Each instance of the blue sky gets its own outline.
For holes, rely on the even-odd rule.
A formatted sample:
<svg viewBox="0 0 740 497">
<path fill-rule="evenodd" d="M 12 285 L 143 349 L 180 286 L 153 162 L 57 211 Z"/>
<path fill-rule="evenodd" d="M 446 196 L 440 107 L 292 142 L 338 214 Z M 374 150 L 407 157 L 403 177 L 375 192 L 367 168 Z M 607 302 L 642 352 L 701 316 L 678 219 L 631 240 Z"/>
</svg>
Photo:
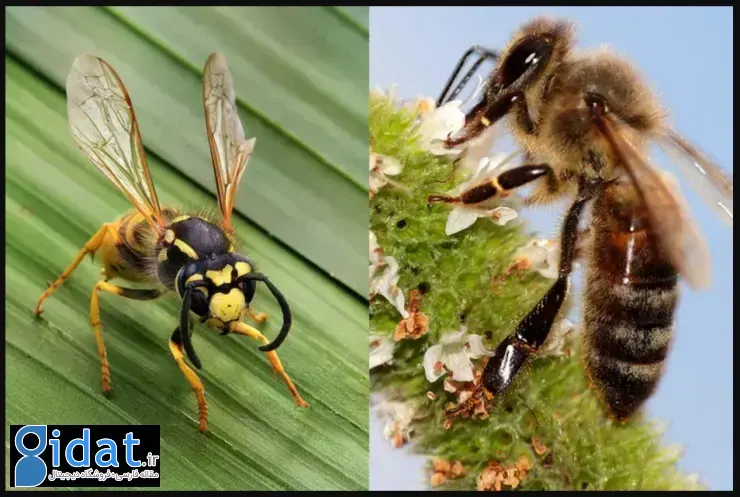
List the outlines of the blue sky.
<svg viewBox="0 0 740 497">
<path fill-rule="evenodd" d="M 732 86 L 732 7 L 613 7 L 494 7 L 430 8 L 372 7 L 370 15 L 370 85 L 384 88 L 397 84 L 397 95 L 404 99 L 424 95 L 436 98 L 459 56 L 474 43 L 500 48 L 521 23 L 534 16 L 544 14 L 568 18 L 578 23 L 577 46 L 585 48 L 607 44 L 632 59 L 668 110 L 674 127 L 703 149 L 728 170 L 732 170 L 733 153 Z M 733 489 L 733 440 L 732 233 L 701 202 L 682 177 L 682 187 L 695 218 L 706 237 L 712 259 L 712 289 L 696 293 L 684 286 L 677 318 L 677 328 L 665 376 L 647 408 L 652 415 L 667 422 L 666 444 L 680 444 L 684 449 L 681 470 L 700 473 L 701 479 L 713 489 Z M 373 419 L 371 435 L 371 489 L 423 489 L 422 460 L 403 451 L 392 451 L 382 436 L 382 425 Z M 542 208 L 524 214 L 532 227 L 547 235 L 553 234 L 559 209 Z M 677 171 L 663 162 L 659 163 L 672 173 Z"/>
</svg>

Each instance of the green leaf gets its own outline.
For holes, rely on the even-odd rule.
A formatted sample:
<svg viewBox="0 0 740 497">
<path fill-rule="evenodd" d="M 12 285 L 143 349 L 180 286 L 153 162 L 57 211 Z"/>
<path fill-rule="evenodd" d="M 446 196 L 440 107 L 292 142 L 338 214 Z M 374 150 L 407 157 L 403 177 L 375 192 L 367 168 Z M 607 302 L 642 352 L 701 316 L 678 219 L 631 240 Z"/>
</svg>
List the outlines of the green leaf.
<svg viewBox="0 0 740 497">
<path fill-rule="evenodd" d="M 38 8 L 20 7 L 7 9 L 7 49 L 62 89 L 74 58 L 90 50 L 108 61 L 116 69 L 131 95 L 146 148 L 210 191 L 214 191 L 201 99 L 201 70 L 210 51 L 224 52 L 234 75 L 240 114 L 248 136 L 258 136 L 255 154 L 236 200 L 236 209 L 358 294 L 366 295 L 367 273 L 357 262 L 366 256 L 367 186 L 367 125 L 368 37 L 327 8 L 250 8 L 140 7 L 109 10 L 90 7 Z"/>
<path fill-rule="evenodd" d="M 233 221 L 243 249 L 285 294 L 294 313 L 294 327 L 277 354 L 310 408 L 300 410 L 253 340 L 232 335 L 223 337 L 200 325 L 192 338 L 204 364 L 200 375 L 209 404 L 209 426 L 205 435 L 197 431 L 197 405 L 191 390 L 169 353 L 166 340 L 177 325 L 178 302 L 173 296 L 153 302 L 130 301 L 106 294 L 101 296 L 101 316 L 114 390 L 110 399 L 100 393 L 100 363 L 88 318 L 91 289 L 99 277 L 99 265 L 86 260 L 45 303 L 41 320 L 32 311 L 47 282 L 58 277 L 96 230 L 131 209 L 127 201 L 78 151 L 69 135 L 62 84 L 76 54 L 92 49 L 108 58 L 128 86 L 136 109 L 161 203 L 195 209 L 216 209 L 203 117 L 198 68 L 180 62 L 113 16 L 99 9 L 15 8 L 7 11 L 6 115 L 6 440 L 10 424 L 161 424 L 162 489 L 366 489 L 368 482 L 367 302 L 356 295 L 366 293 L 365 252 L 366 194 L 330 163 L 313 135 L 297 138 L 278 121 L 268 123 L 251 111 L 250 94 L 242 92 L 245 68 L 225 50 L 236 78 L 248 135 L 259 139 L 238 203 L 241 214 Z M 280 311 L 269 293 L 260 286 L 255 299 L 255 309 L 271 314 L 261 331 L 274 338 L 280 325 Z M 368 143 L 356 139 L 336 148 L 349 171 L 359 156 L 364 169 Z M 363 92 L 347 89 L 346 107 L 357 106 Z M 326 23 L 324 34 L 330 41 L 336 30 Z M 360 266 L 362 285 L 353 280 L 356 266 Z M 203 52 L 222 48 L 207 42 Z M 269 107 L 264 115 L 277 119 Z M 356 57 L 367 58 L 366 47 Z M 362 122 L 362 114 L 347 113 Z M 333 13 L 324 21 L 337 22 Z M 335 108 L 345 105 L 337 98 Z"/>
</svg>

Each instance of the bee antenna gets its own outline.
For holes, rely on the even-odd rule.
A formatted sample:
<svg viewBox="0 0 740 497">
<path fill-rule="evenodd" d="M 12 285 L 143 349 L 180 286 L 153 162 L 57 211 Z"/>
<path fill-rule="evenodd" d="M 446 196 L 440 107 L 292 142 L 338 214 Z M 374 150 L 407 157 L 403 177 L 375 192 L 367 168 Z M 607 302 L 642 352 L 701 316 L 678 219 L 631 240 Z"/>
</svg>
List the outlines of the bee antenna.
<svg viewBox="0 0 740 497">
<path fill-rule="evenodd" d="M 283 323 L 280 331 L 278 335 L 271 343 L 260 346 L 259 350 L 267 352 L 277 349 L 286 338 L 292 324 L 292 315 L 288 304 L 281 292 L 277 288 L 264 274 L 258 273 L 247 273 L 242 279 L 261 281 L 265 283 L 277 301 L 281 309 L 283 317 Z"/>
<path fill-rule="evenodd" d="M 442 104 L 452 100 L 457 96 L 483 62 L 489 59 L 497 60 L 499 53 L 481 46 L 475 45 L 468 50 L 460 59 L 445 85 L 436 103 L 437 107 L 441 106 Z M 459 74 L 468 58 L 473 54 L 477 54 L 479 58 L 468 71 L 451 93 L 450 91 L 453 83 Z"/>
</svg>

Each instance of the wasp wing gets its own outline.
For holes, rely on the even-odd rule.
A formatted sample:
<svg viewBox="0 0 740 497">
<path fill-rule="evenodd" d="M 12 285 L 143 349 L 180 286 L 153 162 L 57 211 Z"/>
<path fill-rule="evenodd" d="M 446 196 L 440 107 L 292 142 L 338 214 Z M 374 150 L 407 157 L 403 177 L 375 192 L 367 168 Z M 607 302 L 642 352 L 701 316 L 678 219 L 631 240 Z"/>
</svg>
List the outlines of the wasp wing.
<svg viewBox="0 0 740 497">
<path fill-rule="evenodd" d="M 719 215 L 721 219 L 732 228 L 733 224 L 733 177 L 715 163 L 704 153 L 673 130 L 668 130 L 658 143 L 673 157 L 675 163 L 690 180 L 690 184 Z"/>
<path fill-rule="evenodd" d="M 165 225 L 141 140 L 138 125 L 130 98 L 123 83 L 111 66 L 103 60 L 91 54 L 84 54 L 76 59 L 66 82 L 68 120 L 72 135 L 78 146 L 93 164 L 108 177 L 142 214 L 154 229 L 161 229 Z"/>
<path fill-rule="evenodd" d="M 256 138 L 245 140 L 244 130 L 237 111 L 233 78 L 228 68 L 225 57 L 219 53 L 214 53 L 209 56 L 204 68 L 203 81 L 203 97 L 208 138 L 217 188 L 218 200 L 222 215 L 222 227 L 229 232 L 234 231 L 230 219 L 236 193 L 242 175 L 252 154 Z"/>
<path fill-rule="evenodd" d="M 656 235 L 661 247 L 669 259 L 690 286 L 696 289 L 707 287 L 710 281 L 710 260 L 706 243 L 701 232 L 690 217 L 689 213 L 675 187 L 669 185 L 663 177 L 649 163 L 647 158 L 627 139 L 616 130 L 609 119 L 600 119 L 601 129 L 637 190 L 648 211 L 652 231 Z"/>
</svg>

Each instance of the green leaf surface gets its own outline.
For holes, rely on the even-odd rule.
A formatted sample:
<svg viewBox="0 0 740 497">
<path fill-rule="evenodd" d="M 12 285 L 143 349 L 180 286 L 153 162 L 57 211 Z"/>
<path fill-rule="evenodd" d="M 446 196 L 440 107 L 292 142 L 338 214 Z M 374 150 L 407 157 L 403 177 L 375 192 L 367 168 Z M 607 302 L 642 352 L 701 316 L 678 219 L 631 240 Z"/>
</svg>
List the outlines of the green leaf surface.
<svg viewBox="0 0 740 497">
<path fill-rule="evenodd" d="M 6 440 L 10 424 L 160 424 L 162 489 L 367 489 L 368 440 L 367 304 L 320 269 L 333 271 L 314 258 L 319 248 L 336 261 L 337 280 L 350 283 L 350 267 L 366 257 L 366 193 L 279 128 L 241 108 L 248 134 L 259 139 L 238 204 L 256 223 L 237 215 L 234 222 L 242 248 L 285 294 L 295 316 L 292 331 L 277 353 L 310 408 L 298 409 L 281 379 L 275 375 L 256 341 L 232 335 L 223 337 L 203 326 L 196 327 L 193 340 L 204 365 L 199 373 L 209 404 L 209 426 L 205 435 L 197 431 L 197 405 L 191 390 L 169 353 L 166 340 L 177 325 L 178 301 L 173 295 L 154 302 L 131 301 L 107 294 L 101 295 L 101 315 L 113 386 L 111 399 L 100 392 L 100 364 L 88 316 L 91 290 L 99 277 L 99 263 L 86 260 L 46 302 L 41 320 L 32 311 L 47 282 L 57 277 L 96 230 L 131 209 L 127 201 L 78 151 L 69 135 L 62 84 L 75 54 L 92 49 L 107 57 L 122 76 L 134 100 L 161 203 L 195 209 L 216 209 L 200 99 L 199 75 L 99 9 L 46 9 L 14 8 L 7 13 L 6 100 Z M 266 336 L 275 337 L 280 325 L 280 311 L 268 291 L 259 286 L 254 307 L 272 317 L 261 329 Z M 288 234 L 303 242 L 288 248 L 270 235 L 288 243 Z M 367 153 L 367 143 L 357 142 L 357 156 Z M 364 265 L 360 264 L 363 295 L 367 286 Z M 321 197 L 322 188 L 335 190 L 332 198 Z M 354 215 L 361 202 L 362 216 Z"/>
<path fill-rule="evenodd" d="M 350 23 L 355 25 L 357 29 L 366 34 L 369 34 L 369 9 L 363 6 L 338 6 L 336 7 L 331 7 L 341 16 L 345 17 Z"/>
<path fill-rule="evenodd" d="M 329 9 L 150 7 L 107 9 L 88 7 L 41 8 L 19 7 L 7 9 L 6 48 L 57 86 L 61 92 L 73 61 L 80 53 L 93 52 L 107 60 L 116 70 L 130 92 L 146 148 L 210 191 L 214 191 L 201 99 L 201 70 L 210 51 L 224 52 L 234 75 L 240 115 L 248 136 L 258 137 L 255 153 L 235 203 L 237 210 L 360 295 L 366 294 L 367 274 L 356 262 L 366 255 L 365 224 L 367 217 L 367 120 L 368 38 Z"/>
</svg>

